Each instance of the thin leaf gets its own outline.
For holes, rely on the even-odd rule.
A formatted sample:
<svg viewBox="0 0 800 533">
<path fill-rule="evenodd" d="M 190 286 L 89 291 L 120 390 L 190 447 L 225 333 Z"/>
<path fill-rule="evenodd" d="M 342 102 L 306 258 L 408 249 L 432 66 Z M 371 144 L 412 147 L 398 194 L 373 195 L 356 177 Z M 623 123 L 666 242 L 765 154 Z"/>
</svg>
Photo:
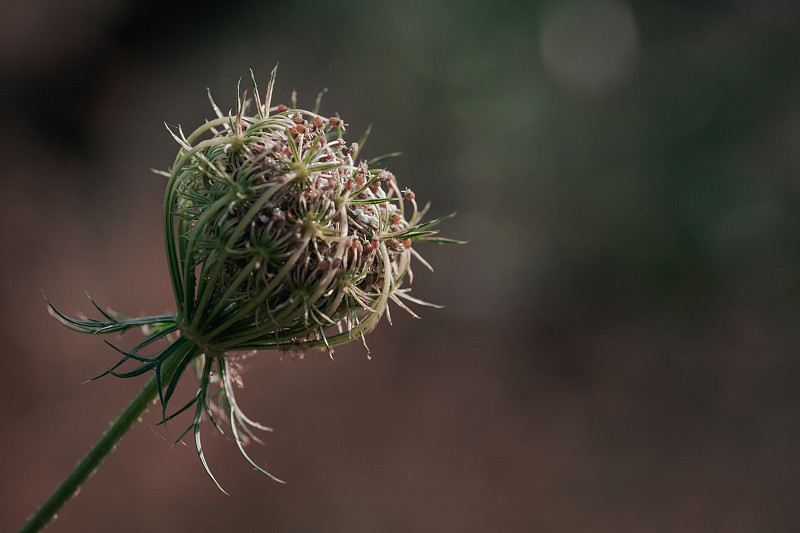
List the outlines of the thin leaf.
<svg viewBox="0 0 800 533">
<path fill-rule="evenodd" d="M 263 474 L 280 483 L 285 484 L 285 482 L 272 474 L 265 469 L 256 464 L 244 449 L 243 442 L 239 434 L 237 421 L 234 409 L 235 402 L 231 385 L 230 380 L 221 376 L 221 381 L 223 382 L 230 407 L 229 412 L 229 416 L 232 430 L 236 444 L 241 454 L 251 466 Z M 220 373 L 225 372 L 223 363 L 220 367 Z"/>
<path fill-rule="evenodd" d="M 393 152 L 376 157 L 368 161 L 367 164 L 371 167 L 380 163 L 386 160 L 402 155 L 402 152 Z"/>
<path fill-rule="evenodd" d="M 266 119 L 269 115 L 269 113 L 273 91 L 278 66 L 277 63 L 271 72 L 266 92 L 264 105 L 265 113 L 264 115 Z"/>
<path fill-rule="evenodd" d="M 357 161 L 358 154 L 360 154 L 363 149 L 363 147 L 366 143 L 368 139 L 372 129 L 372 125 L 370 123 L 367 128 L 360 138 L 357 143 L 357 147 L 352 156 L 353 162 Z"/>
<path fill-rule="evenodd" d="M 250 69 L 251 78 L 257 112 L 257 117 L 260 119 L 264 117 L 264 113 L 261 106 L 261 102 L 257 84 L 254 73 L 252 69 Z"/>
<path fill-rule="evenodd" d="M 321 105 L 321 101 L 324 93 L 325 93 L 329 90 L 326 88 L 324 89 L 318 93 L 314 108 L 313 107 L 313 112 L 314 114 L 318 114 Z"/>
<path fill-rule="evenodd" d="M 400 297 L 406 300 L 410 301 L 414 303 L 422 306 L 440 309 L 446 306 L 431 303 L 422 300 L 408 295 L 408 289 L 396 290 L 395 294 Z"/>
<path fill-rule="evenodd" d="M 169 401 L 174 393 L 182 375 L 186 368 L 191 362 L 197 354 L 194 347 L 190 347 L 182 357 L 176 369 L 170 379 L 166 390 L 163 395 L 162 410 L 162 416 L 166 419 L 166 412 Z"/>
<path fill-rule="evenodd" d="M 219 119 L 223 119 L 224 115 L 214 101 L 212 96 L 211 93 L 210 88 L 207 88 L 208 98 L 215 113 Z"/>
<path fill-rule="evenodd" d="M 397 305 L 406 311 L 415 318 L 419 319 L 420 317 L 415 313 L 406 305 L 394 294 L 393 293 L 390 297 Z"/>
<path fill-rule="evenodd" d="M 171 174 L 168 172 L 161 170 L 151 168 L 150 171 L 158 175 L 160 175 L 169 178 L 171 177 Z"/>
<path fill-rule="evenodd" d="M 154 427 L 165 424 L 179 415 L 184 412 L 198 401 L 199 395 L 195 395 L 193 398 L 182 407 L 168 416 L 162 418 L 162 420 L 155 424 Z M 186 430 L 181 436 L 178 440 L 184 436 L 190 430 Z"/>
<path fill-rule="evenodd" d="M 400 201 L 400 198 L 388 197 L 386 198 L 380 198 L 361 200 L 356 199 L 347 201 L 349 205 L 372 205 L 390 202 L 395 202 Z"/>
<path fill-rule="evenodd" d="M 195 420 L 193 425 L 194 429 L 194 437 L 197 453 L 206 472 L 215 484 L 223 493 L 228 494 L 221 486 L 212 473 L 206 461 L 202 448 L 200 436 L 200 426 L 203 410 L 205 406 L 206 392 L 210 382 L 211 367 L 213 363 L 213 358 L 207 356 L 203 371 L 201 383 L 199 388 L 200 390 L 195 416 Z"/>
</svg>

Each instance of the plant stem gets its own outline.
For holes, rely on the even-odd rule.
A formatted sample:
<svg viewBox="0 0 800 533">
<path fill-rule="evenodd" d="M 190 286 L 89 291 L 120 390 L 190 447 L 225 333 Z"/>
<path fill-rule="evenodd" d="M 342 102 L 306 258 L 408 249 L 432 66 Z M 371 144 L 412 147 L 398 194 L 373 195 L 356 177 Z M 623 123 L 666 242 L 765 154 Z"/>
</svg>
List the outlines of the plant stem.
<svg viewBox="0 0 800 533">
<path fill-rule="evenodd" d="M 18 533 L 33 533 L 41 530 L 54 518 L 59 510 L 78 490 L 82 484 L 95 470 L 107 455 L 111 452 L 122 437 L 139 418 L 158 396 L 158 383 L 154 375 L 114 422 L 107 431 L 49 498 L 28 520 Z M 164 362 L 161 371 L 161 377 L 162 383 L 167 383 L 175 371 L 185 352 L 180 348 Z M 174 342 L 187 343 L 182 337 Z"/>
</svg>

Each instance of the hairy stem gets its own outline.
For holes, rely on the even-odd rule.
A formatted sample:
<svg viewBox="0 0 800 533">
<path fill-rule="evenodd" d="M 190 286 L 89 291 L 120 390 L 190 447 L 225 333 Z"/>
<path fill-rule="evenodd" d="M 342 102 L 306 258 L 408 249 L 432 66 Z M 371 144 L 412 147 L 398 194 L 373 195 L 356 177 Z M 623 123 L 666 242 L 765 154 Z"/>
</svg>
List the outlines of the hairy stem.
<svg viewBox="0 0 800 533">
<path fill-rule="evenodd" d="M 158 383 L 154 375 L 114 422 L 107 431 L 49 498 L 28 520 L 24 526 L 20 529 L 20 533 L 30 533 L 40 531 L 54 518 L 61 507 L 75 494 L 86 479 L 91 475 L 104 459 L 113 449 L 122 437 L 139 418 L 158 396 Z M 162 380 L 167 383 L 181 361 L 184 350 L 179 349 L 163 363 L 162 371 Z M 190 342 L 180 338 L 174 342 L 183 343 Z"/>
</svg>

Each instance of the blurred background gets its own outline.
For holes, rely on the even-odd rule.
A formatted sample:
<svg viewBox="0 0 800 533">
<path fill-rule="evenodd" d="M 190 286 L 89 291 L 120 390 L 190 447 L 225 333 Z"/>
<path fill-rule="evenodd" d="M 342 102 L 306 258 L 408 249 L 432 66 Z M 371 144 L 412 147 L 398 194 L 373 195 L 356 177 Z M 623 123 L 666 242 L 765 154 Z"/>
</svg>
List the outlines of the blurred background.
<svg viewBox="0 0 800 533">
<path fill-rule="evenodd" d="M 292 361 L 273 352 L 250 359 L 239 401 L 252 417 L 276 429 L 249 452 L 289 484 L 279 485 L 250 470 L 231 443 L 206 426 L 204 445 L 211 467 L 230 496 L 220 493 L 206 476 L 192 446 L 170 445 L 184 429 L 183 420 L 152 430 L 159 413 L 151 408 L 47 531 L 414 532 L 792 532 L 800 530 L 800 327 L 800 4 L 791 0 L 686 1 L 570 0 L 559 2 L 371 2 L 223 3 L 28 0 L 5 5 L 0 23 L 0 85 L 3 207 L 0 216 L 3 363 L 0 501 L 3 531 L 13 531 L 50 494 L 146 380 L 107 378 L 83 385 L 117 359 L 99 339 L 71 333 L 47 316 L 41 290 L 67 313 L 91 310 L 84 289 L 102 305 L 133 316 L 174 311 L 161 234 L 163 179 L 148 170 L 169 168 L 177 149 L 162 123 L 193 128 L 211 115 L 206 86 L 223 109 L 234 107 L 236 82 L 252 68 L 263 85 L 275 63 L 280 63 L 274 103 L 287 103 L 294 88 L 301 106 L 312 106 L 319 90 L 327 88 L 322 111 L 344 117 L 353 141 L 372 123 L 366 156 L 403 151 L 388 167 L 439 215 L 459 211 L 442 233 L 470 244 L 421 249 L 437 272 L 416 271 L 414 295 L 448 307 L 423 311 L 419 321 L 398 310 L 369 337 L 372 360 L 358 344 Z"/>
</svg>

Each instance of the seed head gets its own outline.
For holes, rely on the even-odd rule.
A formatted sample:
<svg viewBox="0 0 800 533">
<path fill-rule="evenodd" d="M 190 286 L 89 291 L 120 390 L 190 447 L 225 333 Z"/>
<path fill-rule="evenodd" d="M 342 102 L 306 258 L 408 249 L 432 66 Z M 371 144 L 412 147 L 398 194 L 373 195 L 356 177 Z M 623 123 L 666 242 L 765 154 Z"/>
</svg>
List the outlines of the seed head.
<svg viewBox="0 0 800 533">
<path fill-rule="evenodd" d="M 164 208 L 170 220 L 166 242 L 183 335 L 192 338 L 207 352 L 222 353 L 234 350 L 330 347 L 362 336 L 373 328 L 387 309 L 388 300 L 411 299 L 401 287 L 410 270 L 414 242 L 435 240 L 434 222 L 423 223 L 412 192 L 401 193 L 394 174 L 358 157 L 368 135 L 349 145 L 344 139 L 345 123 L 338 117 L 326 117 L 316 112 L 259 101 L 256 88 L 255 114 L 246 115 L 246 101 L 241 99 L 235 116 L 219 114 L 189 136 L 175 135 L 182 147 L 172 168 Z"/>
<path fill-rule="evenodd" d="M 299 358 L 312 347 L 333 351 L 333 347 L 365 336 L 388 310 L 390 300 L 416 317 L 404 302 L 430 305 L 409 295 L 403 283 L 412 279 L 412 258 L 431 268 L 413 248 L 419 242 L 458 242 L 436 236 L 435 226 L 448 217 L 424 222 L 412 191 L 399 188 L 396 177 L 378 164 L 398 154 L 390 154 L 367 161 L 359 157 L 370 131 L 350 145 L 344 139 L 346 124 L 340 117 L 319 114 L 320 97 L 313 111 L 297 108 L 294 92 L 289 105 L 271 106 L 275 73 L 273 69 L 263 101 L 253 78 L 253 104 L 239 90 L 236 113 L 223 114 L 209 95 L 216 116 L 187 135 L 169 130 L 181 147 L 170 172 L 158 172 L 169 177 L 164 202 L 165 245 L 177 309 L 175 314 L 132 319 L 97 307 L 104 319 L 69 318 L 51 306 L 51 312 L 63 323 L 80 332 L 105 334 L 145 326 L 145 340 L 123 355 L 122 359 L 105 373 L 129 378 L 155 370 L 164 423 L 193 406 L 195 419 L 184 434 L 193 430 L 199 457 L 210 476 L 200 442 L 200 423 L 205 413 L 214 421 L 227 419 L 239 450 L 254 468 L 271 476 L 245 453 L 244 446 L 253 429 L 269 430 L 248 418 L 238 406 L 233 391 L 242 381 L 238 370 L 242 354 L 262 350 L 281 350 Z M 184 371 L 191 366 L 197 370 L 199 384 L 196 396 L 186 405 L 169 415 L 166 408 Z M 164 340 L 173 340 L 155 356 L 143 355 L 144 350 Z M 218 402 L 209 402 L 213 382 L 219 383 Z M 132 371 L 119 370 L 127 362 L 139 363 Z"/>
</svg>

